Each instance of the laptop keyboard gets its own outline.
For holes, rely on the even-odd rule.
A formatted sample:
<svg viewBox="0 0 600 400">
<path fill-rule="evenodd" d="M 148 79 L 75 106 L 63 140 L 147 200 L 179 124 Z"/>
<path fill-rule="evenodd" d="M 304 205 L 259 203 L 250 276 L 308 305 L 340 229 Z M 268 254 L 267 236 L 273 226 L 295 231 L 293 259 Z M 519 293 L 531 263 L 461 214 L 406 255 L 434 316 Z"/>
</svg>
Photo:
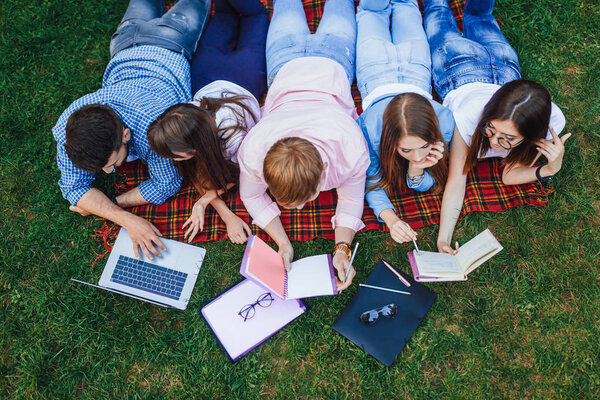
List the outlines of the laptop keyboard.
<svg viewBox="0 0 600 400">
<path fill-rule="evenodd" d="M 167 297 L 178 301 L 188 274 L 139 260 L 138 259 L 120 255 L 110 280 L 113 282 Z"/>
</svg>

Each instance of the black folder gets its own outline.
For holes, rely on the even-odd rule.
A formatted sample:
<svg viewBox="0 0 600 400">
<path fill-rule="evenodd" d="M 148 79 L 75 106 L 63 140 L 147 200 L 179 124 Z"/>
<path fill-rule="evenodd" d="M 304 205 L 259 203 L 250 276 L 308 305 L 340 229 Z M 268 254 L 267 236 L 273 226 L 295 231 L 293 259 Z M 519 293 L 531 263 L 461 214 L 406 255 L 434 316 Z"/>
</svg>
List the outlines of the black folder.
<svg viewBox="0 0 600 400">
<path fill-rule="evenodd" d="M 398 271 L 412 285 L 408 287 L 399 280 L 397 276 L 384 265 L 383 260 L 379 262 L 367 279 L 366 284 L 409 292 L 411 296 L 364 287 L 360 287 L 357 293 L 333 325 L 333 329 L 353 342 L 368 353 L 387 366 L 391 365 L 425 316 L 437 296 L 435 292 L 403 273 Z M 381 307 L 391 303 L 396 304 L 398 308 L 396 316 L 392 318 L 379 317 L 373 325 L 366 325 L 358 318 L 363 312 Z"/>
</svg>

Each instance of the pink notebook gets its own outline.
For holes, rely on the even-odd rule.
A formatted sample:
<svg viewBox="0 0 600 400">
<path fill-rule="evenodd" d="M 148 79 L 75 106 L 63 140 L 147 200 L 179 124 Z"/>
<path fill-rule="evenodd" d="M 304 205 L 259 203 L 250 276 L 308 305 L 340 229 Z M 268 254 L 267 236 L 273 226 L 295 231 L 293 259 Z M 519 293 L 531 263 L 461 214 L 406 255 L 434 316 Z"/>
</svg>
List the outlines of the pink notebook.
<svg viewBox="0 0 600 400">
<path fill-rule="evenodd" d="M 331 255 L 325 254 L 308 257 L 292 262 L 290 272 L 286 272 L 281 256 L 259 237 L 250 236 L 240 269 L 242 275 L 260 285 L 283 299 L 297 299 L 309 297 L 337 294 L 336 284 Z"/>
</svg>

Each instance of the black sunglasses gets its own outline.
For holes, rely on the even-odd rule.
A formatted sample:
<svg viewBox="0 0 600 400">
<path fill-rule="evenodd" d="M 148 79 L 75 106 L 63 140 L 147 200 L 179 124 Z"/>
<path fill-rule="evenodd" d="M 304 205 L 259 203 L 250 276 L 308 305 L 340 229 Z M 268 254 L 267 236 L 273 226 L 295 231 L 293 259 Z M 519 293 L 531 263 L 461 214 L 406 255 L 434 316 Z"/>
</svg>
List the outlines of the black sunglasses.
<svg viewBox="0 0 600 400">
<path fill-rule="evenodd" d="M 375 323 L 378 319 L 380 315 L 390 319 L 395 317 L 397 313 L 397 304 L 390 303 L 390 304 L 371 310 L 363 312 L 359 317 L 360 321 L 367 325 L 371 325 Z"/>
<path fill-rule="evenodd" d="M 265 308 L 270 306 L 274 300 L 271 293 L 268 292 L 261 295 L 254 303 L 246 305 L 237 313 L 244 319 L 244 323 L 255 315 L 255 306 L 257 305 L 261 307 Z"/>
</svg>

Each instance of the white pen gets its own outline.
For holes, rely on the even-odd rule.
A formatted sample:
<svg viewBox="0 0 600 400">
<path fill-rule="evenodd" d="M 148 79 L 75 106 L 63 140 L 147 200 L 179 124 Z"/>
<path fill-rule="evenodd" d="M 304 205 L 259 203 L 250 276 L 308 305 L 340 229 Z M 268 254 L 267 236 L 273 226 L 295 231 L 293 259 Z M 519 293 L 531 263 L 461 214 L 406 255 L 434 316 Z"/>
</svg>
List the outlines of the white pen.
<svg viewBox="0 0 600 400">
<path fill-rule="evenodd" d="M 341 283 L 345 283 L 348 277 L 350 270 L 352 266 L 352 263 L 356 254 L 356 253 L 359 243 L 357 242 L 353 251 L 352 254 L 346 274 L 343 282 Z"/>
<path fill-rule="evenodd" d="M 417 239 L 412 239 L 412 241 L 416 250 L 417 254 L 421 253 L 420 252 L 420 251 L 417 245 L 416 240 Z M 409 224 L 405 222 L 405 223 L 410 229 L 410 225 Z"/>
<path fill-rule="evenodd" d="M 409 292 L 403 291 L 387 288 L 371 285 L 361 283 L 359 286 L 369 288 L 374 289 L 391 292 L 403 294 L 407 295 L 411 295 L 411 293 Z"/>
</svg>

